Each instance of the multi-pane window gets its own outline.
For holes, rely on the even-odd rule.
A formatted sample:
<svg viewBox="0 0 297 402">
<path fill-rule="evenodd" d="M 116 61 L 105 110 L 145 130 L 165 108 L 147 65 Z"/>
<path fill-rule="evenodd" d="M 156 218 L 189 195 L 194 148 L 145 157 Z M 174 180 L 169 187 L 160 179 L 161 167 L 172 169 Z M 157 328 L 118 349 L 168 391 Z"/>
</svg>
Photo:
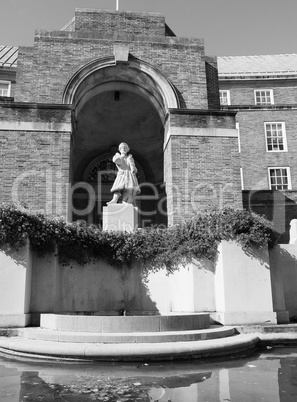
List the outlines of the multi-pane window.
<svg viewBox="0 0 297 402">
<path fill-rule="evenodd" d="M 230 91 L 228 90 L 221 90 L 219 91 L 220 93 L 220 104 L 223 105 L 230 105 Z"/>
<path fill-rule="evenodd" d="M 0 81 L 0 96 L 6 97 L 10 96 L 10 82 L 6 81 Z"/>
<path fill-rule="evenodd" d="M 269 179 L 270 189 L 273 190 L 286 190 L 291 189 L 291 185 L 290 168 L 286 167 L 272 167 L 268 168 Z"/>
<path fill-rule="evenodd" d="M 276 152 L 287 151 L 286 134 L 285 127 L 285 123 L 281 122 L 270 122 L 268 123 L 264 123 L 266 139 L 266 147 L 268 152 Z"/>
<path fill-rule="evenodd" d="M 254 92 L 255 100 L 255 104 L 258 105 L 269 105 L 274 104 L 273 90 L 271 89 L 265 90 L 267 89 L 262 89 L 264 90 L 255 90 Z"/>
</svg>

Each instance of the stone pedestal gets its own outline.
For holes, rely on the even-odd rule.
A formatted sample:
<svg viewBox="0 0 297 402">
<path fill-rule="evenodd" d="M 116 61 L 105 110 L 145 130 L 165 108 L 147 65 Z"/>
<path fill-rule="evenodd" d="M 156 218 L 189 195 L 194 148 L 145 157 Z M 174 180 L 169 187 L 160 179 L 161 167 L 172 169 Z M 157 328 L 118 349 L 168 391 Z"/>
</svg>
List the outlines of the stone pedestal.
<svg viewBox="0 0 297 402">
<path fill-rule="evenodd" d="M 103 208 L 103 230 L 111 231 L 112 230 L 132 232 L 138 228 L 138 208 L 131 205 L 133 204 L 121 203 L 119 204 L 110 204 Z"/>
</svg>

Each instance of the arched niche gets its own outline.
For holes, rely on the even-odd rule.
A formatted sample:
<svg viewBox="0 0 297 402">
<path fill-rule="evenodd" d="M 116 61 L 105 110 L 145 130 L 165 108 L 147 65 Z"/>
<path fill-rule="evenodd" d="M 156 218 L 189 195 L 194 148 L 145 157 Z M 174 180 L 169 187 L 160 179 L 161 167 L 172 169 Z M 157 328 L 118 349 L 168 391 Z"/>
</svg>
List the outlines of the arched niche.
<svg viewBox="0 0 297 402">
<path fill-rule="evenodd" d="M 88 181 L 87 169 L 97 159 L 106 154 L 112 154 L 121 141 L 127 142 L 136 161 L 143 172 L 142 179 L 148 182 L 146 189 L 150 193 L 149 186 L 154 186 L 158 189 L 163 188 L 161 197 L 164 197 L 163 174 L 163 155 L 164 127 L 168 114 L 168 108 L 174 108 L 179 107 L 178 99 L 173 86 L 157 69 L 136 59 L 129 59 L 127 63 L 117 63 L 112 58 L 93 61 L 82 68 L 70 79 L 64 91 L 63 102 L 73 104 L 73 125 L 71 159 L 71 183 L 75 184 L 82 181 Z M 148 210 L 158 203 L 158 200 L 145 201 L 141 204 Z M 156 215 L 152 220 L 156 223 Z M 105 198 L 108 192 L 105 188 Z M 95 190 L 98 195 L 98 186 Z M 103 205 L 107 200 L 103 199 Z"/>
</svg>

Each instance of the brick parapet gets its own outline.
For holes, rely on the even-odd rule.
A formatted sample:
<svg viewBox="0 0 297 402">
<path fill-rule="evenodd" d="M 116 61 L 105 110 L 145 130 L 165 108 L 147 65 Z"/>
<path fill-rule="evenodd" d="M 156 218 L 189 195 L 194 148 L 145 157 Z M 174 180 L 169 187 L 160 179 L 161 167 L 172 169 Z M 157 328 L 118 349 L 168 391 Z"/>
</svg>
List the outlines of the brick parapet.
<svg viewBox="0 0 297 402">
<path fill-rule="evenodd" d="M 143 34 L 161 36 L 165 36 L 165 15 L 158 13 L 139 12 L 135 11 L 132 12 L 89 9 L 81 8 L 75 10 L 75 30 L 78 31 L 107 32 L 120 31 L 131 31 L 135 34 Z"/>
<path fill-rule="evenodd" d="M 204 51 L 204 38 L 179 37 L 171 36 L 141 35 L 142 34 L 137 35 L 125 32 L 115 32 L 113 33 L 107 32 L 79 31 L 61 31 L 38 29 L 35 32 L 34 42 L 36 43 L 41 40 L 46 41 L 50 41 L 55 39 L 61 42 L 74 41 L 85 41 L 83 42 L 92 41 L 100 41 L 104 40 L 111 41 L 137 42 L 163 43 L 168 45 L 172 44 L 176 45 L 193 47 Z M 32 49 L 32 46 L 27 48 Z M 25 47 L 21 47 L 22 50 Z"/>
<path fill-rule="evenodd" d="M 206 109 L 208 105 L 208 100 L 203 41 L 186 38 L 141 36 L 121 35 L 112 35 L 108 38 L 92 33 L 87 32 L 39 31 L 36 36 L 34 46 L 31 51 L 19 49 L 19 63 L 20 67 L 15 97 L 16 101 L 35 102 L 49 102 L 60 103 L 66 84 L 75 73 L 86 64 L 97 59 L 108 57 L 113 57 L 113 48 L 115 43 L 121 43 L 128 46 L 130 55 L 151 64 L 158 69 L 169 79 L 179 92 L 183 105 L 189 108 L 201 108 Z M 35 85 L 31 86 L 33 81 Z"/>
</svg>

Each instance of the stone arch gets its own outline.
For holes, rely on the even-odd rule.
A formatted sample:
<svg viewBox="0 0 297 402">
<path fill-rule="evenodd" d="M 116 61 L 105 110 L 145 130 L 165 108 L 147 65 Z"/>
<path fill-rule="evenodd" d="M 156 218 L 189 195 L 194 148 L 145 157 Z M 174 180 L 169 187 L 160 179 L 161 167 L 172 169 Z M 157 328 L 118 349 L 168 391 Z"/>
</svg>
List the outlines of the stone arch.
<svg viewBox="0 0 297 402">
<path fill-rule="evenodd" d="M 150 100 L 164 120 L 169 108 L 179 108 L 180 106 L 178 95 L 172 83 L 155 67 L 145 62 L 135 58 L 129 58 L 127 63 L 120 62 L 116 63 L 114 57 L 108 57 L 95 60 L 85 65 L 74 74 L 68 82 L 63 93 L 62 102 L 66 104 L 73 104 L 77 113 L 91 97 L 103 91 L 110 90 L 121 87 L 132 92 L 136 91 L 145 98 Z"/>
</svg>

